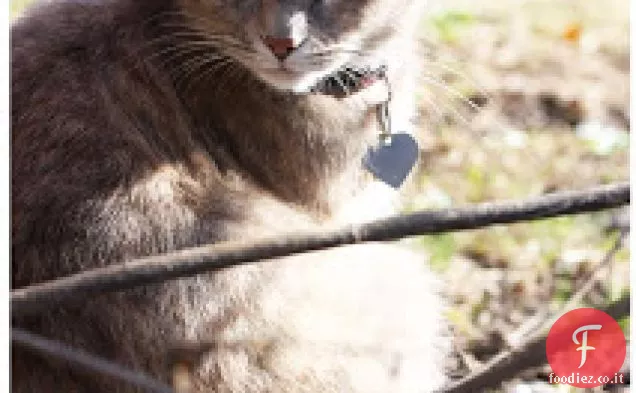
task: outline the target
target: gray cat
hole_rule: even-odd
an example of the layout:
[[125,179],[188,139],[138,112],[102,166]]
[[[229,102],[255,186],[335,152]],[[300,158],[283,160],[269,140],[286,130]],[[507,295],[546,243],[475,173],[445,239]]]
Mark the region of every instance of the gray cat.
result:
[[[17,288],[100,266],[213,242],[253,239],[365,220],[395,212],[395,191],[375,181],[360,163],[368,148],[379,142],[376,108],[392,92],[391,110],[394,128],[407,129],[412,111],[417,23],[425,2],[418,0],[65,0],[38,4],[12,25],[12,287]],[[443,340],[440,303],[423,257],[394,245],[375,244],[355,246],[244,266],[201,276],[78,301],[78,305],[15,321],[20,326],[170,381],[171,369],[167,357],[173,344],[183,342],[214,342],[216,347],[191,366],[192,392],[429,392],[442,382]],[[125,383],[85,372],[13,347],[12,357],[13,392],[136,392]],[[388,84],[379,77],[362,86],[342,83],[349,74],[386,67]],[[338,95],[323,87],[328,81],[343,84]]]

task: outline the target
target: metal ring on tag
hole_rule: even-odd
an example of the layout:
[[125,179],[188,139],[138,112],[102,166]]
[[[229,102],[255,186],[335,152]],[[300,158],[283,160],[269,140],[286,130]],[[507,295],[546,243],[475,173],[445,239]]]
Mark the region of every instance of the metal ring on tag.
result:
[[392,132],[391,127],[391,122],[389,108],[389,100],[377,106],[377,114],[378,120],[380,124],[380,134],[379,136],[381,144],[385,145],[389,145],[391,142],[391,136]]

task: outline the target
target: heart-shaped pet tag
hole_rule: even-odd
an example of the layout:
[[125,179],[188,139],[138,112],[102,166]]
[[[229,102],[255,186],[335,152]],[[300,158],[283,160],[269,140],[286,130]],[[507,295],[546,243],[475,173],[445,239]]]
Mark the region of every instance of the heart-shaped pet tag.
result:
[[395,188],[399,188],[407,177],[417,162],[419,153],[419,148],[417,142],[411,135],[404,133],[396,133],[390,135],[390,143],[381,142],[378,146],[371,147],[363,159],[364,166],[377,178]]

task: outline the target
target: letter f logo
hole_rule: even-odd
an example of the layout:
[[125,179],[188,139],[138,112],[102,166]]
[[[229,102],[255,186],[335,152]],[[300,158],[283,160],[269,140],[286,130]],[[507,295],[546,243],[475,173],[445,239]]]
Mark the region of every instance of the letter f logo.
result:
[[[586,360],[586,354],[588,350],[595,350],[596,348],[587,345],[588,331],[591,330],[600,330],[602,327],[602,325],[585,325],[575,330],[572,336],[572,339],[575,344],[580,344],[582,345],[575,350],[580,351],[582,355],[581,358],[581,362],[578,368],[581,368],[585,364]],[[579,332],[583,332],[582,337],[582,343],[578,342],[577,336]]]

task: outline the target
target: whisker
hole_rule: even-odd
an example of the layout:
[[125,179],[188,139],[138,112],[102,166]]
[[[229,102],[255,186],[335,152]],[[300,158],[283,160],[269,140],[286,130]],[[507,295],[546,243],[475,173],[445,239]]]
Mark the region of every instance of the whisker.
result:
[[350,49],[351,50],[343,49],[332,49],[328,50],[313,52],[310,54],[313,56],[321,57],[326,56],[331,56],[339,54],[354,54],[362,56],[366,55],[365,54],[365,52],[360,50]]
[[[185,93],[197,82],[201,82],[202,76],[212,71],[217,70],[231,60],[224,58],[219,59],[199,59],[200,61],[191,66],[179,79],[175,84],[177,89],[179,89],[183,86],[182,92]],[[210,66],[209,68],[205,68],[205,66]]]
[[185,56],[204,53],[209,56],[217,55],[215,48],[208,48],[215,51],[205,51],[207,45],[199,44],[189,45],[184,44],[165,48],[159,51],[149,54],[145,59],[152,60],[159,57],[161,61],[157,64],[164,66],[169,63],[177,60]]
[[[232,64],[231,59],[227,58],[220,61],[216,64],[209,68],[203,71],[197,75],[191,80],[183,91],[183,94],[186,94],[190,91],[201,85],[206,84],[210,78],[225,69]],[[195,97],[196,101],[199,101],[199,96]],[[216,80],[222,80],[220,75]],[[212,93],[216,95],[216,92]]]
[[[453,115],[454,116],[459,119],[462,123],[470,129],[471,128],[471,124],[467,119],[466,117],[462,115],[460,111],[450,103],[447,100],[447,102],[443,107],[443,108],[451,111]],[[440,87],[438,83],[430,83],[436,87]],[[431,82],[430,80],[424,79],[424,82],[427,83]]]
[[203,56],[199,56],[191,59],[183,63],[179,63],[178,71],[181,71],[182,73],[178,79],[186,79],[194,72],[206,65],[212,64],[224,58],[219,56],[211,57]]
[[[460,100],[460,102],[468,105],[472,109],[476,112],[479,113],[483,111],[483,109],[468,98],[463,94],[456,89],[444,83],[430,74],[426,74],[427,76],[424,81],[433,85],[436,85]],[[505,127],[499,122],[495,119],[491,119],[495,129],[500,132],[505,132]]]
[[438,125],[443,121],[444,117],[444,116],[443,112],[438,104],[432,99],[428,96],[426,95],[421,97],[422,98],[426,101],[427,107],[428,107],[432,108],[435,113],[436,117],[437,120],[435,121],[436,125]]
[[426,66],[431,66],[436,67],[453,75],[459,77],[463,80],[467,82],[480,94],[481,94],[487,98],[489,102],[495,101],[494,96],[487,91],[480,84],[463,72],[453,68],[446,64],[442,63],[439,61],[425,60]]
[[218,43],[222,43],[246,49],[252,49],[251,45],[243,41],[239,40],[234,37],[228,35],[214,34],[206,32],[200,31],[177,31],[169,33],[170,36],[183,38],[194,37],[204,41]]
[[477,112],[481,111],[480,107],[456,89],[450,86],[436,78],[433,74],[426,73],[425,76],[424,81],[433,85],[439,87],[449,93],[456,98],[461,102],[467,105],[472,109]]
[[[173,33],[167,33],[146,42],[146,47],[165,44],[168,46],[173,46],[180,43],[183,44],[195,44],[203,46],[207,46],[213,48],[219,48],[220,46],[240,49],[246,51],[253,51],[253,48],[244,44],[231,42],[226,40],[224,40],[219,37],[216,38],[197,33],[171,32]],[[181,41],[175,40],[175,38],[187,38],[187,40]]]
[[[182,19],[189,19],[204,23],[208,23],[208,20],[198,15],[193,14],[183,10],[171,10],[167,11],[164,11],[148,18],[142,22],[142,26],[153,22],[157,22],[162,23],[160,19],[165,18],[172,22],[178,22]],[[183,22],[184,26],[188,27],[192,27]]]

